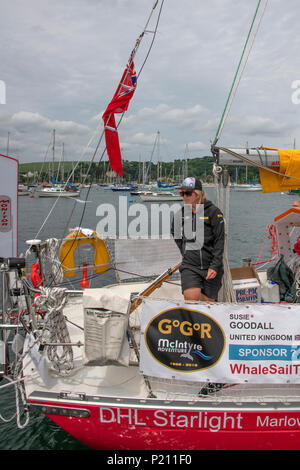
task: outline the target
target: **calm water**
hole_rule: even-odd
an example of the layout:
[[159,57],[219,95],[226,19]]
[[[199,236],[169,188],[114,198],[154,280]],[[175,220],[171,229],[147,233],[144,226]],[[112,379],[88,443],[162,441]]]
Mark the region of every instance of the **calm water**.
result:
[[[258,256],[264,237],[266,225],[273,223],[274,217],[289,208],[295,200],[299,200],[297,196],[290,196],[281,193],[267,194],[260,192],[232,192],[230,197],[229,261],[231,266],[238,266],[242,264],[242,258],[250,257],[254,263]],[[10,423],[0,422],[0,450],[88,450],[88,448],[74,439],[47,418],[41,415],[31,414],[28,426],[22,430],[17,429],[15,417]],[[40,234],[39,232],[38,238],[43,239],[53,236],[59,238],[64,235],[66,223],[71,227],[81,226],[95,229],[100,218],[95,215],[98,205],[104,202],[118,204],[118,197],[123,194],[100,188],[92,188],[88,195],[87,189],[83,190],[80,196],[82,200],[87,195],[87,202],[84,216],[82,213],[83,205],[70,199],[60,199]],[[19,198],[19,253],[25,252],[26,248],[25,240],[35,238],[46,217],[50,212],[54,203],[53,198],[30,198],[25,196]],[[15,411],[15,399],[13,389],[5,389],[1,394],[0,408],[2,416],[7,419],[13,416]],[[103,285],[114,281],[114,277],[112,272],[102,279]],[[214,200],[214,190],[208,187],[206,191],[208,199]],[[138,197],[128,195],[128,203],[140,202]],[[268,259],[270,254],[268,244],[262,259]]]

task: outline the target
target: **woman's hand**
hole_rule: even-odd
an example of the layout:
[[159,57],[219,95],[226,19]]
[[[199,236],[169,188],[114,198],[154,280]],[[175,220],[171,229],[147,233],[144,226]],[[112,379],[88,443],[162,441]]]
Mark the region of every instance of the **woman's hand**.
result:
[[209,268],[207,273],[206,280],[213,279],[216,277],[217,273],[216,271],[210,268]]

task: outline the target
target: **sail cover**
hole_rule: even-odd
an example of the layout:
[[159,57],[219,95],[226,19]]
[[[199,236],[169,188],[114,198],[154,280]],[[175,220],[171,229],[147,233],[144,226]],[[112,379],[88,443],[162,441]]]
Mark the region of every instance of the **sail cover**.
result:
[[260,177],[262,188],[264,193],[285,191],[300,188],[300,150],[282,149],[277,149],[279,155],[280,165],[278,175],[265,169],[260,168]]
[[133,95],[136,88],[136,74],[134,68],[134,62],[130,61],[129,65],[125,69],[121,80],[112,100],[108,106],[102,117],[103,117],[105,128],[105,133],[106,147],[111,167],[121,178],[123,173],[122,166],[122,162],[119,141],[114,114],[119,113],[123,113],[128,109],[129,103]]

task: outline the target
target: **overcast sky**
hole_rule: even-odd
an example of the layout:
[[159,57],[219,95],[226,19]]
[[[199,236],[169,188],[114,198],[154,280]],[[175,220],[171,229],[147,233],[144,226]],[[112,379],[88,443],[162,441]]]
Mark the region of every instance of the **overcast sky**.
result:
[[[89,159],[103,129],[102,114],[112,97],[137,38],[143,29],[154,0],[0,0],[1,9],[0,22],[0,153],[6,153],[9,141],[9,154],[18,158],[21,162],[43,161],[52,138],[52,130],[56,131],[55,159],[60,159],[63,142],[66,160]],[[165,161],[187,157],[199,157],[210,154],[210,143],[214,138],[258,0],[165,0],[154,45],[139,78],[136,91],[119,129],[119,136],[123,159],[149,161],[157,132],[160,132],[160,156]],[[224,146],[264,146],[292,148],[295,142],[300,148],[300,94],[295,87],[300,86],[300,30],[299,26],[300,0],[269,0],[266,10],[235,97],[219,141]],[[135,61],[138,74],[154,35],[150,32],[145,35]],[[148,29],[154,29],[161,2],[160,0]],[[266,1],[262,0],[258,15],[259,19]],[[49,147],[48,158],[52,160],[52,151]],[[100,148],[96,161],[102,156]],[[4,103],[4,84],[6,90]]]

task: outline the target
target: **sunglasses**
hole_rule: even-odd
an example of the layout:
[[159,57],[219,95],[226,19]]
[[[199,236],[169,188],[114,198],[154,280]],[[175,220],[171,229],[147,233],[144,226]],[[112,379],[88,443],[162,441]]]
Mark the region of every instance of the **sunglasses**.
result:
[[183,197],[185,196],[190,197],[193,193],[193,191],[180,191],[180,196]]

